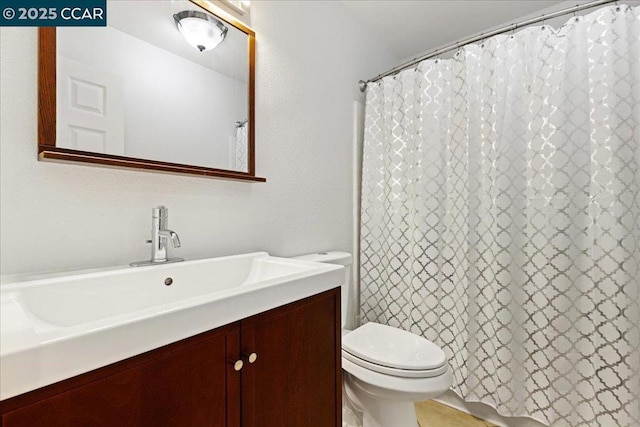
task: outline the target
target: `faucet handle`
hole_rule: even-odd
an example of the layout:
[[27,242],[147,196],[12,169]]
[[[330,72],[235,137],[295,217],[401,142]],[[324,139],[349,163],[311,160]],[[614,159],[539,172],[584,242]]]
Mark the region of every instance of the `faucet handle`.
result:
[[165,206],[162,205],[152,209],[152,216],[155,218],[166,218],[168,210]]

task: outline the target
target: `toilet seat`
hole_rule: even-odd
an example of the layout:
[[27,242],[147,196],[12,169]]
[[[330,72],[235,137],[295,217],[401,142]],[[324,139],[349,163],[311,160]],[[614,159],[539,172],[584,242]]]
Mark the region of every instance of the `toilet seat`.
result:
[[412,370],[395,368],[377,364],[368,361],[360,358],[343,349],[342,354],[343,360],[348,360],[354,364],[369,370],[383,374],[403,378],[429,378],[438,376],[443,374],[447,371],[448,367],[446,363],[437,368],[421,370]]
[[370,322],[343,336],[342,344],[342,354],[344,358],[357,365],[383,374],[407,378],[427,378],[442,375],[447,369],[447,359],[443,350],[433,343],[422,337],[400,329],[372,322]]

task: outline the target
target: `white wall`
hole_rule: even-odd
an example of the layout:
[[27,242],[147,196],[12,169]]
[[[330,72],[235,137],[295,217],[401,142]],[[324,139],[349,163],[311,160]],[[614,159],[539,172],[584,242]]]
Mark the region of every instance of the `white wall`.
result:
[[356,81],[376,74],[393,65],[397,59],[379,47],[339,6],[331,2],[286,2],[252,1],[251,24],[257,33],[256,116],[257,174],[268,178],[268,183],[247,183],[36,161],[37,110],[36,97],[37,81],[36,28],[0,28],[0,272],[4,274],[85,268],[121,264],[149,257],[149,247],[144,242],[149,236],[151,207],[165,203],[170,209],[170,225],[181,237],[183,248],[173,252],[177,257],[196,258],[261,250],[284,256],[326,249],[352,250],[352,102],[362,98]]

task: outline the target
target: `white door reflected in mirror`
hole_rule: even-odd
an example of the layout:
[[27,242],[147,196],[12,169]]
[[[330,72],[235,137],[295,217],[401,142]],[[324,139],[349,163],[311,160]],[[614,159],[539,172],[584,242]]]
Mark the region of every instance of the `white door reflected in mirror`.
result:
[[123,88],[122,79],[118,76],[64,57],[58,57],[57,81],[58,101],[57,139],[60,147],[78,150],[117,155],[124,155],[124,119]]

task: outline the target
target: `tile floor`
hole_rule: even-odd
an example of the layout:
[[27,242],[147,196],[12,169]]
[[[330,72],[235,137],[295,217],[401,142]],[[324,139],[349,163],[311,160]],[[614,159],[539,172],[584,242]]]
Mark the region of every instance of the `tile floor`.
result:
[[421,427],[496,427],[495,425],[440,403],[431,400],[415,404],[418,421]]

